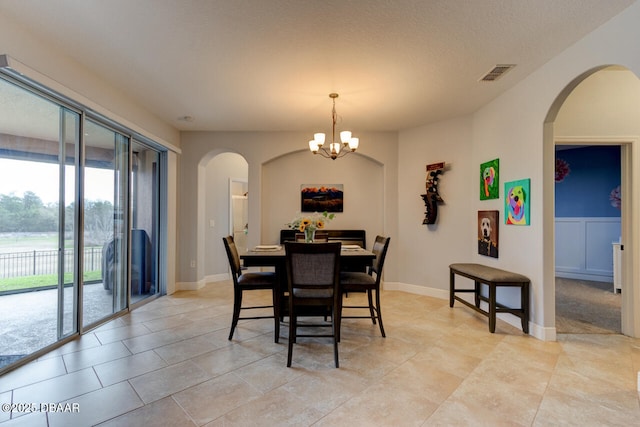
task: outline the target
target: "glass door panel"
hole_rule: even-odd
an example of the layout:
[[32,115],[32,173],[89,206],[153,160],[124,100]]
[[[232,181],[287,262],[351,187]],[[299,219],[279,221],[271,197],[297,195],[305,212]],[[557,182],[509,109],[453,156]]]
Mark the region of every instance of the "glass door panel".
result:
[[132,206],[131,255],[131,301],[134,303],[159,293],[158,278],[158,230],[159,208],[159,182],[160,156],[159,152],[136,141],[132,141],[132,150],[131,194]]
[[84,131],[85,141],[84,147],[85,158],[83,176],[84,199],[83,203],[84,223],[82,263],[83,268],[82,295],[83,302],[82,325],[86,327],[106,318],[128,306],[127,295],[127,248],[128,232],[127,199],[128,177],[128,138],[112,130],[87,119]]
[[[64,110],[56,104],[4,79],[0,79],[0,99],[4,106],[0,123],[0,314],[0,369],[55,342],[64,336],[77,331],[73,308],[63,322],[65,283],[73,287],[74,280],[73,269],[65,276],[65,260],[67,252],[72,259],[75,255],[73,240],[66,241],[64,229],[67,225],[65,211],[65,191],[68,184],[65,163],[65,140],[73,146],[78,135],[73,135],[81,117],[76,113]],[[72,178],[74,157],[72,148],[70,160]],[[71,308],[75,302],[70,298]]]
[[79,147],[80,131],[79,133],[80,122],[78,114],[61,108],[62,139],[61,150],[61,158],[66,160],[60,163],[60,173],[62,177],[61,186],[59,215],[63,220],[63,226],[59,238],[59,254],[58,258],[59,270],[59,327],[59,338],[69,335],[77,331],[78,299],[78,280],[77,273],[78,269],[77,256],[77,248],[79,240],[79,231],[75,225],[77,221],[76,202],[77,198],[76,183],[77,163],[78,159],[76,153]]

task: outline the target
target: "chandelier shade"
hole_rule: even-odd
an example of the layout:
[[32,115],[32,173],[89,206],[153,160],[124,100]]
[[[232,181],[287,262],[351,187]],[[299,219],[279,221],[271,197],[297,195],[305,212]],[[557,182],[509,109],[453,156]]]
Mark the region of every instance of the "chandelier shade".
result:
[[332,93],[328,96],[333,100],[332,117],[332,135],[331,142],[325,145],[326,137],[324,133],[314,133],[314,139],[309,141],[309,149],[314,154],[319,154],[324,157],[334,160],[347,154],[356,151],[359,145],[359,138],[352,137],[352,131],[340,131],[340,142],[336,142],[335,138],[337,117],[335,106],[335,100],[339,95],[336,93]]

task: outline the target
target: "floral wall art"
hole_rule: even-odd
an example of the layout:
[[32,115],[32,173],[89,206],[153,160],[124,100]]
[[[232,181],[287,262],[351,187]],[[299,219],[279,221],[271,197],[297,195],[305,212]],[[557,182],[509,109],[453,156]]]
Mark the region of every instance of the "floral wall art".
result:
[[600,217],[620,217],[621,195],[620,185],[621,181],[621,154],[620,146],[588,146],[584,147],[562,146],[556,153],[555,190],[555,217],[583,217],[587,218]]

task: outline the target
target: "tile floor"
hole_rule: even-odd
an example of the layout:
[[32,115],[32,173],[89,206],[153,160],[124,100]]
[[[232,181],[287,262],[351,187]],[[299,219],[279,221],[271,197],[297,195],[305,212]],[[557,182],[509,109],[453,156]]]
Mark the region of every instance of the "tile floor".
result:
[[[343,323],[339,370],[333,367],[332,345],[325,339],[300,339],[294,348],[293,368],[286,368],[286,327],[282,327],[283,340],[275,345],[271,320],[243,321],[231,342],[227,340],[232,300],[230,282],[218,282],[197,291],[181,292],[159,299],[105,325],[31,363],[0,377],[0,403],[70,403],[59,408],[77,412],[0,413],[0,426],[245,426],[414,426],[449,425],[524,426],[571,425],[587,426],[638,425],[640,418],[638,375],[640,368],[640,340],[617,335],[561,335],[557,342],[542,342],[499,320],[495,335],[488,332],[487,319],[460,304],[451,309],[447,301],[395,291],[383,292],[382,301],[387,338],[380,337],[378,328],[366,320],[345,319]],[[267,301],[270,295],[259,291],[251,299]]]

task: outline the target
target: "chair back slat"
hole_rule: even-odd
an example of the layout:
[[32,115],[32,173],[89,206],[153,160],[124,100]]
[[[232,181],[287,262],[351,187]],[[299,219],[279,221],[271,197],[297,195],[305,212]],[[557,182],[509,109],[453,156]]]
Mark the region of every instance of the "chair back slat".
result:
[[230,266],[232,271],[232,275],[234,276],[234,281],[241,273],[241,264],[238,252],[234,240],[232,236],[223,237],[224,246],[228,257]]
[[369,271],[370,275],[373,271],[377,275],[381,275],[386,255],[390,241],[390,237],[385,237],[378,235],[375,240],[372,250],[376,257]]

